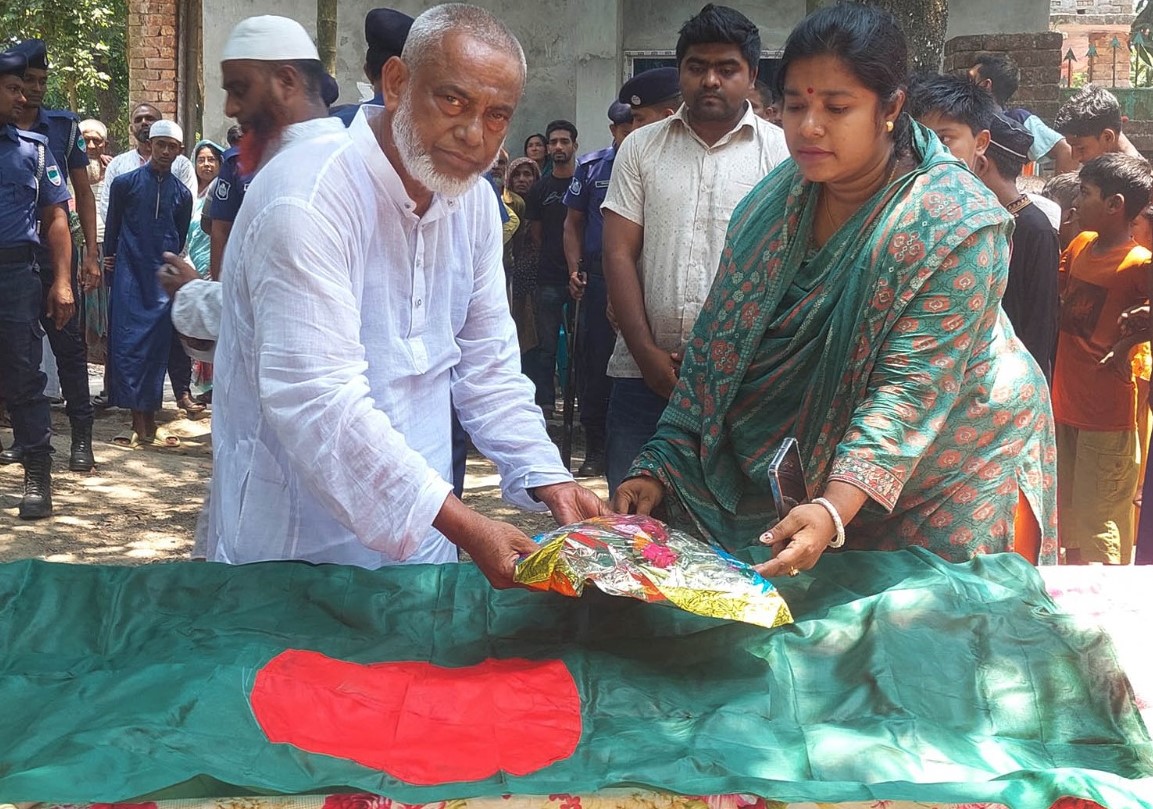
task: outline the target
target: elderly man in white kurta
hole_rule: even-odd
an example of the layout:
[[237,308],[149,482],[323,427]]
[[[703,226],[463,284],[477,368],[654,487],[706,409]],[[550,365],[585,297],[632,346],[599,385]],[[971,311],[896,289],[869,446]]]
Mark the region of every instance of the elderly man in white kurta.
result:
[[519,372],[519,351],[505,296],[500,224],[489,187],[476,181],[494,160],[524,86],[525,66],[520,46],[505,26],[480,8],[455,5],[428,9],[414,24],[402,58],[393,58],[381,70],[385,108],[365,106],[349,130],[293,145],[274,156],[251,184],[225,254],[222,322],[216,354],[213,488],[209,508],[209,559],[237,563],[271,559],[297,559],[377,567],[396,562],[455,562],[458,547],[467,550],[495,586],[509,586],[516,557],[536,547],[520,530],[470,511],[450,492],[450,397],[478,449],[497,464],[505,498],[526,509],[550,508],[560,524],[604,512],[594,494],[576,485],[549,440],[529,382]]

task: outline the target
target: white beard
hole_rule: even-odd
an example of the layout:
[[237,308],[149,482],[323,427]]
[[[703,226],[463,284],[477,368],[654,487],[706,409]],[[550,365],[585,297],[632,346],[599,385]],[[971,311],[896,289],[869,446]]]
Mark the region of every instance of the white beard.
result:
[[482,173],[479,172],[465,179],[458,179],[444,174],[437,170],[428,154],[420,143],[413,124],[411,94],[407,88],[391,121],[392,135],[401,161],[405,170],[413,180],[434,193],[451,198],[459,197],[472,188]]

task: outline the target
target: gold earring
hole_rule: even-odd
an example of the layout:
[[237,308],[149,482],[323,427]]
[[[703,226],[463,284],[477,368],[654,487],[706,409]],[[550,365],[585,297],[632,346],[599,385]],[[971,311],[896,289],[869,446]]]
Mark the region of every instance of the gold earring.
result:
[[887,121],[885,126],[886,132],[892,133],[895,125],[893,121]]

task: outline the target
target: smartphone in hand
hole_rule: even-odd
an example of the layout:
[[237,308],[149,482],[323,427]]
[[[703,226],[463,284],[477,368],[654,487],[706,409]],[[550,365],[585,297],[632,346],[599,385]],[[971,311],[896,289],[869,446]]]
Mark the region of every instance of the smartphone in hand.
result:
[[805,479],[798,444],[795,438],[787,437],[776,451],[770,463],[768,473],[770,489],[779,521],[784,519],[790,510],[797,505],[808,502],[810,498]]

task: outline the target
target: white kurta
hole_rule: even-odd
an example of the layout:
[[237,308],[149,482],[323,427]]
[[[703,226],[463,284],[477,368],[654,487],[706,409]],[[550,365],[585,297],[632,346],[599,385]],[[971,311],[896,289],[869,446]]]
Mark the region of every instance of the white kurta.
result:
[[543,510],[527,489],[572,479],[548,437],[529,382],[520,372],[520,354],[505,295],[500,223],[489,186],[480,182],[458,200],[436,197],[424,217],[417,217],[400,179],[381,150],[371,126],[381,108],[364,107],[347,133],[336,119],[331,134],[283,149],[260,171],[249,188],[226,251],[222,276],[224,304],[214,374],[214,471],[209,510],[208,559],[236,563],[288,558],[376,567],[401,562],[455,561],[455,548],[431,526],[451,488],[451,403],[480,451],[497,464],[505,498],[526,509]]

